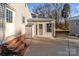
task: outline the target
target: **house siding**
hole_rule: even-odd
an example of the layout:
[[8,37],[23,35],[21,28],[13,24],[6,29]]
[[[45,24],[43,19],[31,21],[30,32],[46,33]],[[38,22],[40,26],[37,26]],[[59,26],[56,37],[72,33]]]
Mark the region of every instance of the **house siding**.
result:
[[[13,11],[13,22],[11,23],[6,22],[6,15],[5,15],[5,38],[6,40],[5,40],[6,43],[7,41],[12,40],[14,38],[18,37],[18,36],[23,35],[25,34],[25,26],[27,24],[27,20],[28,18],[31,18],[31,15],[30,13],[27,6],[27,3],[25,7],[25,3],[7,3],[9,5],[9,7],[5,7],[5,10],[8,8],[9,9]],[[25,23],[22,23],[22,17],[25,17]],[[11,7],[10,9],[9,7]],[[13,8],[12,10],[11,8]],[[5,12],[6,12],[6,11]]]
[[79,20],[70,20],[69,25],[70,23],[70,28],[69,31],[70,29],[70,34],[75,34],[73,35],[79,34]]
[[[47,24],[50,22],[46,21],[48,22],[41,22],[43,21],[39,22],[40,21],[36,22],[30,22],[28,23],[33,23],[32,30],[32,37],[46,37],[53,38],[55,35],[55,25],[54,27],[55,23],[54,21],[51,22],[53,26],[52,27],[52,32],[47,32]],[[42,24],[43,28],[41,29],[43,30],[42,35],[40,35],[39,28],[39,24]],[[36,33],[36,24],[37,26],[37,36]]]

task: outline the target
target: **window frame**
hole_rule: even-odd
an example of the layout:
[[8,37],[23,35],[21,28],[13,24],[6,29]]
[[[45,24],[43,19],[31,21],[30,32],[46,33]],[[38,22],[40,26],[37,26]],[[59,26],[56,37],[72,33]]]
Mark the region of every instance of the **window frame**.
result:
[[6,8],[5,11],[6,22],[9,23],[13,23],[13,15],[14,15],[12,10],[8,8]]
[[46,26],[47,27],[46,32],[52,32],[52,23],[47,23]]
[[25,17],[23,15],[22,19],[22,23],[25,23]]

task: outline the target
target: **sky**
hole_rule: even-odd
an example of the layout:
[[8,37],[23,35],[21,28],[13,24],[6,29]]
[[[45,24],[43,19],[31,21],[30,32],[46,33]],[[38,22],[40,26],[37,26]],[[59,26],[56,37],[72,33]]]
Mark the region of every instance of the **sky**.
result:
[[[77,16],[79,15],[79,3],[70,3],[71,9],[71,15],[72,17]],[[32,9],[40,5],[41,4],[43,3],[29,3],[27,4],[30,11],[31,13],[32,11]]]

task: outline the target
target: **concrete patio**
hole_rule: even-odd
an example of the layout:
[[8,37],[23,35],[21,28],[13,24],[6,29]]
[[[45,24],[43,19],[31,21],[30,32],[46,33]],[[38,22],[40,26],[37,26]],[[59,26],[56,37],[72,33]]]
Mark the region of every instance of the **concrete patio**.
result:
[[[76,43],[76,41],[70,41],[70,40],[68,40],[69,38],[66,37],[66,38],[60,38],[60,39],[57,38],[58,39],[50,40],[48,39],[48,40],[42,40],[42,39],[38,40],[37,39],[27,39],[30,40],[29,42],[31,41],[31,43],[28,49],[26,50],[26,52],[25,52],[25,56],[72,56],[73,55],[73,56],[79,56],[79,46],[78,45],[79,45],[79,43],[78,42]],[[73,39],[74,40],[74,39]],[[32,41],[31,40],[32,40]]]

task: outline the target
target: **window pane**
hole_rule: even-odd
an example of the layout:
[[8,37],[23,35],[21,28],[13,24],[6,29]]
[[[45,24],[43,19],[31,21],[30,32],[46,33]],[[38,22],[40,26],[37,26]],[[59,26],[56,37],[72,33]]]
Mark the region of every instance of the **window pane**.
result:
[[10,23],[12,23],[12,18],[13,20],[12,16],[13,17],[12,11],[11,11],[7,9],[6,10],[6,21]]
[[42,24],[39,24],[39,29],[42,29]]
[[8,10],[6,10],[6,20],[8,23]]
[[10,12],[10,22],[12,22],[12,12]]
[[52,25],[53,24],[48,23],[50,24],[47,24],[47,32],[52,32],[52,27],[51,29]]
[[10,21],[10,10],[9,12],[9,23]]

